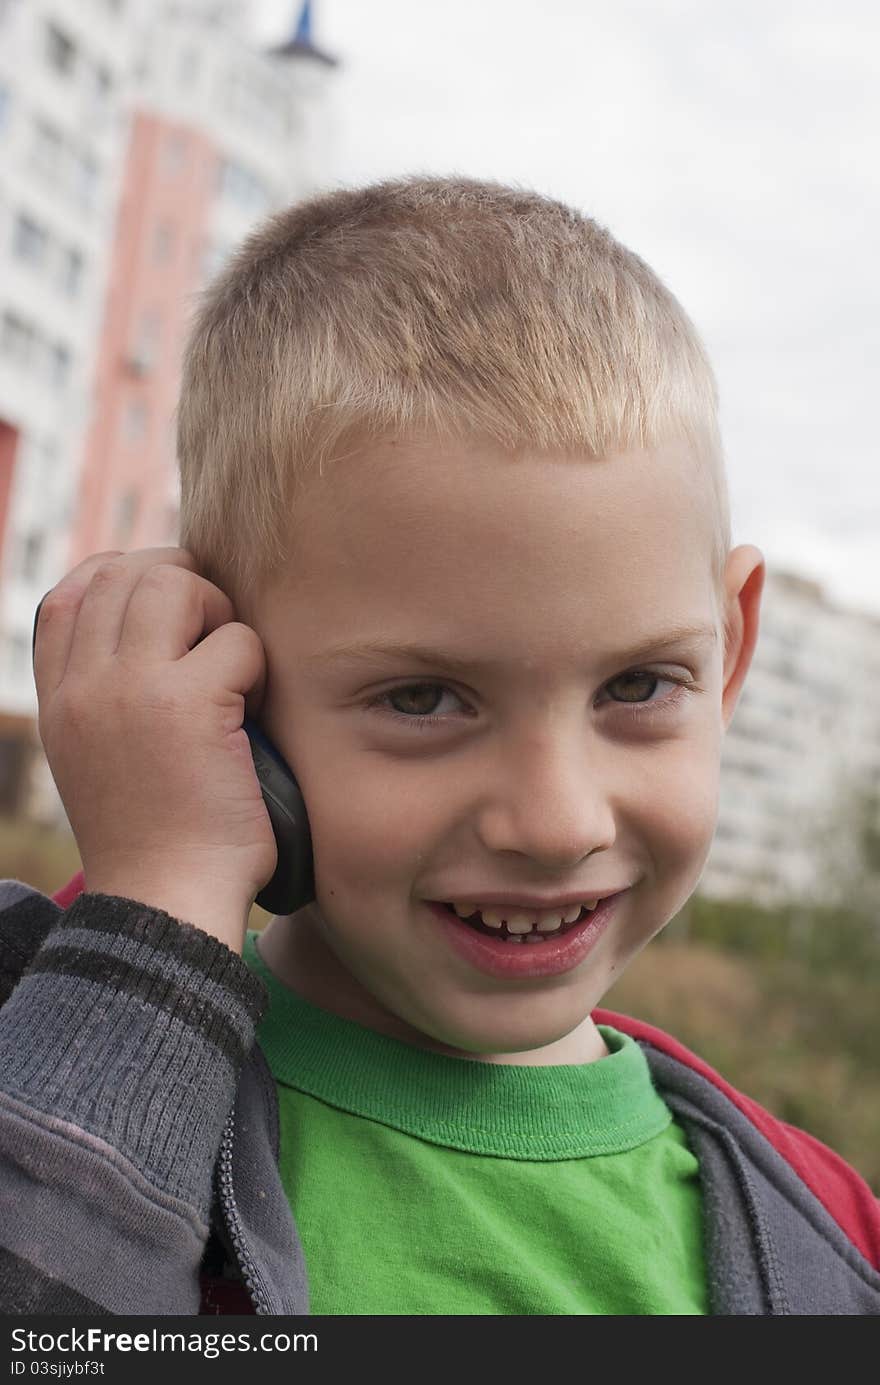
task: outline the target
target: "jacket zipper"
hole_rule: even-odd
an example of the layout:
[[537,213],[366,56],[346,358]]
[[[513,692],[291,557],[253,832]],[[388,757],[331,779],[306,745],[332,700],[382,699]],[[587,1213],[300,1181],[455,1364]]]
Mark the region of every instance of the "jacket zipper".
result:
[[232,1160],[232,1149],[234,1137],[234,1115],[230,1114],[225,1122],[218,1159],[218,1190],[223,1220],[231,1240],[234,1260],[257,1314],[269,1315],[271,1310],[267,1299],[261,1287],[262,1280],[248,1247],[246,1235],[238,1210],[233,1187]]

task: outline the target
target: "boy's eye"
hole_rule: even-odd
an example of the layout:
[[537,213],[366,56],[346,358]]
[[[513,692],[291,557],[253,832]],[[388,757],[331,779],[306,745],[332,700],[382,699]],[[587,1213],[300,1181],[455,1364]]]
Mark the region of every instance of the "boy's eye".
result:
[[[670,710],[696,685],[690,678],[666,676],[646,670],[635,670],[615,677],[603,686],[609,695],[605,700],[618,707],[626,709],[626,715],[637,717],[644,711]],[[378,695],[367,706],[381,708],[398,721],[416,727],[450,721],[449,713],[440,715],[437,710],[444,697],[452,698],[460,707],[465,705],[461,697],[443,683],[425,681],[402,685]],[[660,697],[654,696],[661,684],[671,688],[672,692]]]
[[606,685],[607,689],[617,688],[617,695],[612,699],[632,704],[639,703],[650,699],[658,684],[662,682],[672,682],[673,680],[664,679],[658,674],[642,671],[639,671],[618,676]]
[[426,682],[406,685],[384,692],[372,705],[390,704],[399,703],[400,707],[392,706],[391,711],[399,717],[413,721],[441,721],[444,717],[435,715],[438,704],[447,693],[461,704],[461,699],[443,684]]

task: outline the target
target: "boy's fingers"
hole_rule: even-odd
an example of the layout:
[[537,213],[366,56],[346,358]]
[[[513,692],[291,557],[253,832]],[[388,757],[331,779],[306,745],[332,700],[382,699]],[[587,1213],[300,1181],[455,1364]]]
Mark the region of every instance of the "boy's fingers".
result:
[[131,591],[119,630],[117,652],[132,661],[150,658],[166,661],[179,660],[208,634],[235,619],[235,611],[231,600],[222,590],[199,574],[183,571],[178,567],[162,564],[153,567],[139,576]]
[[35,614],[32,639],[32,655],[35,683],[39,692],[52,692],[62,680],[72,639],[80,600],[94,572],[102,563],[111,561],[121,556],[121,551],[106,551],[91,555],[73,569],[42,597]]
[[[96,573],[105,565],[120,565],[134,576],[160,562],[173,563],[195,570],[195,562],[191,554],[182,548],[158,547],[124,554],[120,551],[107,551],[91,555],[74,568],[41,599],[34,622],[33,647],[34,676],[38,692],[51,693],[58,687],[65,675],[79,625],[82,604]],[[130,589],[127,584],[117,578],[118,588],[126,587],[126,605]]]
[[244,716],[259,721],[266,688],[267,670],[265,649],[257,632],[243,623],[236,623],[207,639],[189,654],[190,669],[203,669],[203,681],[206,686],[212,681],[223,689],[241,694],[244,698]]

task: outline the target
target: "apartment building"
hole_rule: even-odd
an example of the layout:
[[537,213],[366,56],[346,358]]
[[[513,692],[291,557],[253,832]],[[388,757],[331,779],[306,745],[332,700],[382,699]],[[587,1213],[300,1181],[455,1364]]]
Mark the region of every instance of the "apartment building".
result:
[[265,52],[247,40],[247,5],[198,0],[0,0],[0,811],[54,820],[63,814],[36,735],[30,640],[34,611],[43,593],[87,553],[176,543],[177,491],[174,438],[181,351],[198,291],[258,220],[331,180],[327,81],[336,64],[312,39],[311,5],[292,5],[291,37]]
[[87,419],[91,413],[92,383],[123,150],[124,96],[136,31],[113,0],[0,0],[0,811],[11,806],[26,765],[35,703],[30,676],[30,625],[36,600],[65,568]]
[[329,174],[324,115],[330,59],[310,43],[307,24],[300,25],[304,36],[267,54],[243,45],[237,7],[216,5],[171,6],[175,21],[146,30],[137,68],[138,100],[131,125],[117,220],[110,280],[95,379],[96,401],[85,448],[78,507],[72,529],[69,566],[104,548],[138,548],[176,541],[178,491],[175,458],[175,415],[182,351],[198,292],[255,224],[277,209],[309,195]]
[[702,893],[721,898],[739,896],[770,904],[784,900],[829,899],[848,875],[865,875],[860,793],[880,801],[880,623],[880,617],[841,609],[825,597],[819,585],[794,574],[770,571],[765,590],[760,634],[752,666],[724,744],[718,829],[700,886]]

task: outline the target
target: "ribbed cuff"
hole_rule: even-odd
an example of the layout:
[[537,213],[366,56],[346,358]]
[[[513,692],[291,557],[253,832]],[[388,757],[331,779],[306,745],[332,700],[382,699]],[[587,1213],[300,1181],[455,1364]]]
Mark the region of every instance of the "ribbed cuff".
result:
[[194,926],[128,898],[86,892],[79,895],[51,928],[0,1013],[0,1085],[11,1094],[42,1111],[72,1122],[124,1153],[158,1187],[193,1204],[206,1217],[211,1199],[213,1169],[224,1121],[231,1109],[241,1067],[253,1043],[256,1027],[269,1002],[265,985],[229,947]]

